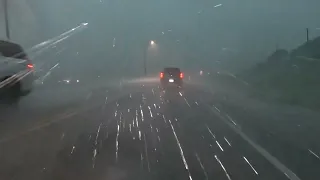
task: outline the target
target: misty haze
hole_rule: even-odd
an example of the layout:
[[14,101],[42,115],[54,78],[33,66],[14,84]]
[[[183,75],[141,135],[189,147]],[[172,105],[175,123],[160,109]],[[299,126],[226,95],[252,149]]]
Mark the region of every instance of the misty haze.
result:
[[320,0],[270,0],[265,2],[250,0],[199,1],[193,0],[124,1],[112,0],[0,0],[0,162],[0,179],[12,180],[69,179],[98,180],[107,179],[154,180],[159,179],[178,180],[217,179],[221,180],[286,179],[319,179],[320,157],[319,131],[320,125],[320,87],[319,83],[320,75]]

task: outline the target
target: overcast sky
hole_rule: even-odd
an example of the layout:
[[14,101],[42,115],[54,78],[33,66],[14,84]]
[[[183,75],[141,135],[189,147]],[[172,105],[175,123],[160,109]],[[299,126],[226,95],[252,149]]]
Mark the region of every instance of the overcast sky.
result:
[[[282,48],[292,49],[305,41],[306,37],[306,28],[310,27],[310,37],[320,36],[320,20],[320,0],[269,0],[265,1],[259,0],[133,0],[77,0],[10,0],[9,9],[12,39],[23,44],[31,44],[59,34],[83,22],[88,22],[91,29],[91,41],[105,45],[112,44],[115,37],[118,44],[126,44],[126,51],[130,51],[146,39],[154,39],[161,42],[162,48],[165,43],[168,48],[160,54],[173,58],[185,58],[180,52],[197,52],[197,57],[210,58],[219,56],[223,49],[232,52],[242,52],[265,55],[274,50],[277,45]],[[0,37],[4,37],[4,26],[0,25]],[[179,52],[173,54],[172,49]],[[180,42],[179,48],[175,45]],[[2,17],[0,23],[4,24]]]

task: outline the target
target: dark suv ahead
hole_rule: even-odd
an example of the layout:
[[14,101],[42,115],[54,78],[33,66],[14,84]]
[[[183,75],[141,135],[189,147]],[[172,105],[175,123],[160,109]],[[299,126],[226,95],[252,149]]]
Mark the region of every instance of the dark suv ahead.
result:
[[166,67],[168,68],[164,68],[164,69],[160,74],[160,81],[162,88],[166,88],[170,86],[173,87],[177,87],[181,88],[183,84],[183,79],[184,75],[180,70],[179,68],[171,67]]

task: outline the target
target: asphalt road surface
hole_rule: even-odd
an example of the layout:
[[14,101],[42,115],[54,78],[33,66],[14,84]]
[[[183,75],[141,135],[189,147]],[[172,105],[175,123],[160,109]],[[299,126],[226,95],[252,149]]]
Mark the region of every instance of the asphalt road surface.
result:
[[[186,83],[183,89],[172,89],[163,91],[158,86],[157,80],[152,79],[148,81],[133,81],[124,85],[108,87],[101,85],[91,89],[80,91],[73,89],[69,92],[61,93],[56,91],[51,94],[46,92],[42,89],[23,100],[17,109],[8,108],[12,112],[2,116],[0,139],[0,179],[20,179],[29,180],[43,179],[112,180],[128,179],[132,180],[153,179],[183,180],[188,179],[200,180],[213,179],[226,180],[237,179],[246,180],[261,179],[265,180],[290,179],[319,179],[320,175],[317,173],[320,168],[319,158],[315,150],[305,149],[290,142],[281,142],[283,135],[276,133],[294,127],[287,125],[278,125],[279,129],[272,133],[263,126],[264,120],[256,119],[247,111],[234,110],[231,106],[223,106],[227,96],[217,95],[201,86],[191,83]],[[60,103],[69,97],[69,101],[51,106],[44,106],[49,99],[58,99]],[[41,104],[37,103],[34,99],[42,100]]]

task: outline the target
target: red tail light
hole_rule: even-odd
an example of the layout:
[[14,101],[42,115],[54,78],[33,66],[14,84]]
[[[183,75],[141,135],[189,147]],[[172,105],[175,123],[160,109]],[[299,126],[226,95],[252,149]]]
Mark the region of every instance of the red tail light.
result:
[[29,64],[26,66],[30,69],[33,69],[34,68],[33,64]]
[[29,69],[33,69],[34,67],[34,66],[31,61],[32,60],[28,59],[28,57],[25,57],[22,59],[26,60],[27,64],[27,68]]
[[164,73],[162,71],[160,74],[160,75],[161,80],[164,76]]
[[180,76],[181,79],[184,78],[184,75],[181,71]]

